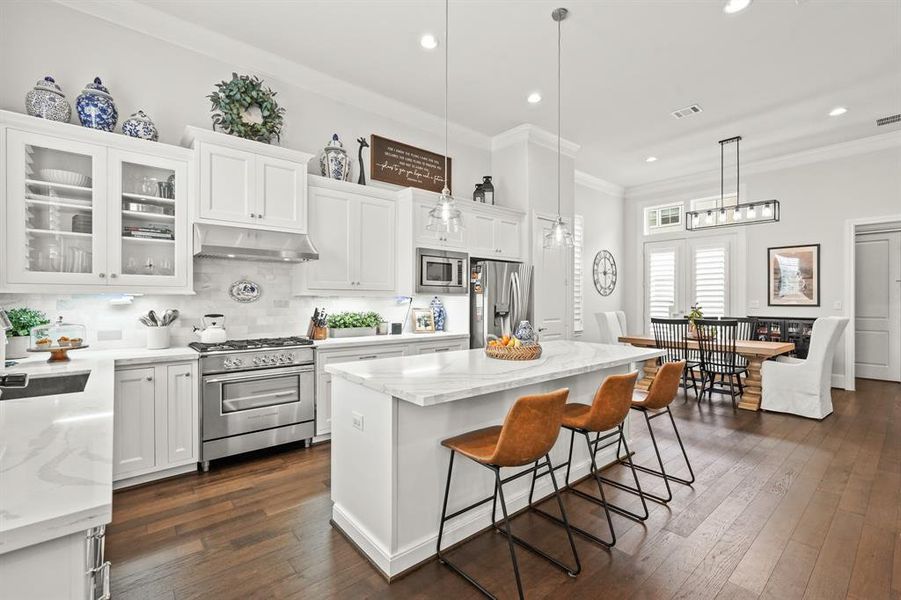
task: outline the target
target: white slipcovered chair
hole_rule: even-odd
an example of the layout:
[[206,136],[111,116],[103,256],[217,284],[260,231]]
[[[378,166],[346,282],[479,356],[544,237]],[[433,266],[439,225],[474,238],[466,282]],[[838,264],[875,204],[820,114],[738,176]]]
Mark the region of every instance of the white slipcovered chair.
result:
[[607,311],[605,312],[599,312],[595,315],[598,323],[600,335],[599,338],[600,343],[609,344],[619,344],[619,337],[626,335],[626,314],[622,311]]
[[848,322],[848,318],[834,317],[819,318],[814,322],[808,355],[805,360],[788,357],[780,357],[773,361],[764,362],[761,369],[762,379],[762,397],[761,408],[765,410],[794,414],[809,418],[822,419],[833,412],[831,393],[831,379],[834,351],[837,343]]

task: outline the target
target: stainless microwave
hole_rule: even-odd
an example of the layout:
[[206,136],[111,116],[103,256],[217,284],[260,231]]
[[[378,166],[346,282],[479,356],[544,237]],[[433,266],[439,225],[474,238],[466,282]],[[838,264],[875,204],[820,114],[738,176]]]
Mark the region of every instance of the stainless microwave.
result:
[[416,255],[417,260],[416,279],[416,293],[451,294],[466,294],[468,290],[468,255],[464,253],[442,250],[422,248],[417,248]]

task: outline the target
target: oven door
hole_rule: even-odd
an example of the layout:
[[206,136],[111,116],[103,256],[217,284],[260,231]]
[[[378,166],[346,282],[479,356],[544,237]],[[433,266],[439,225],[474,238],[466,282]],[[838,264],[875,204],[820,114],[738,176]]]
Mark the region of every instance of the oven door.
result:
[[314,368],[311,364],[299,367],[273,368],[250,373],[216,374],[203,377],[203,439],[206,441],[314,420]]

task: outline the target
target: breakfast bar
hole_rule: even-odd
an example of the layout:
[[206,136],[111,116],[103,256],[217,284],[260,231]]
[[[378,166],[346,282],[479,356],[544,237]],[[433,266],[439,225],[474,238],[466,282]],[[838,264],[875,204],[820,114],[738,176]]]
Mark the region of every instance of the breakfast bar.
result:
[[[597,388],[607,375],[629,372],[637,364],[664,354],[656,349],[566,341],[545,342],[540,359],[528,361],[491,360],[481,349],[331,365],[325,368],[332,376],[332,460],[331,467],[332,521],[388,579],[430,558],[435,552],[449,451],[440,445],[441,440],[477,428],[501,424],[512,403],[522,395],[546,392],[565,387],[570,390],[569,402],[590,403]],[[449,511],[492,494],[495,480],[486,469],[461,460],[454,472],[455,491]],[[490,526],[488,504],[447,524],[443,545],[450,545]],[[509,507],[513,512],[527,505],[529,476],[504,487]],[[574,479],[588,474],[588,453],[577,445],[572,464]],[[555,465],[565,462],[569,448],[569,436],[560,436],[550,455]],[[543,497],[553,492],[549,478],[542,478],[536,487],[536,497]],[[609,448],[597,456],[600,464],[611,462],[615,448]]]

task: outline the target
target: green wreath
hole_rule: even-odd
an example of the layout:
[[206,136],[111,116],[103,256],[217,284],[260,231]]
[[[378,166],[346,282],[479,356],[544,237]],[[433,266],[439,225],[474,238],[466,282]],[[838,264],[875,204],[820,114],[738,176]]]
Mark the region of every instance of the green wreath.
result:
[[284,108],[279,107],[275,99],[276,93],[269,88],[263,88],[262,80],[255,76],[233,74],[233,79],[216,84],[217,89],[208,96],[214,112],[211,116],[214,131],[218,128],[231,135],[260,142],[270,143],[273,136],[280,141],[280,134],[283,123]]

